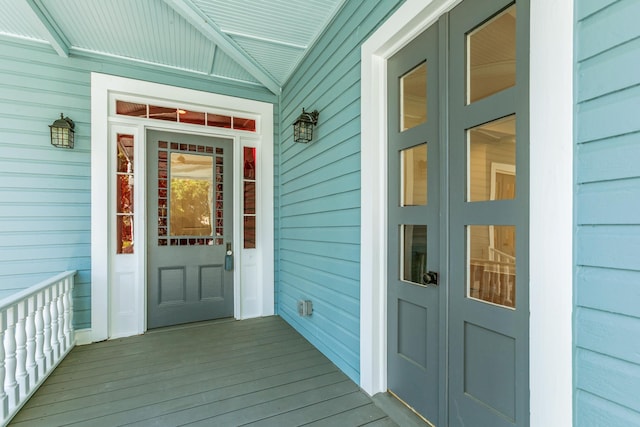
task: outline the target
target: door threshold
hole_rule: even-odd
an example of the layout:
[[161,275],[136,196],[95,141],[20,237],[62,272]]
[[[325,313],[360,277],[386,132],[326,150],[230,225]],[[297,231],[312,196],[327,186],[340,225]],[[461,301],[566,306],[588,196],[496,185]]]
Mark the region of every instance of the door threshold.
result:
[[434,427],[436,426],[417,412],[409,405],[391,391],[387,391],[386,393],[379,393],[373,396],[372,399],[375,405],[385,412],[391,419],[399,425],[405,427],[423,427],[427,426]]

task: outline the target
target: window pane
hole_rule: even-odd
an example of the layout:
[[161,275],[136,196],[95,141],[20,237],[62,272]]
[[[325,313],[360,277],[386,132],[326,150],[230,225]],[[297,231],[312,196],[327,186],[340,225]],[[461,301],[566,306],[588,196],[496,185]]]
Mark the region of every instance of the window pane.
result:
[[473,202],[478,201],[514,199],[516,194],[516,137],[515,133],[516,125],[516,119],[514,115],[467,130],[468,150],[467,201]]
[[255,182],[244,182],[244,214],[255,214],[256,185]]
[[251,131],[255,132],[256,128],[256,121],[253,119],[248,119],[244,118],[234,117],[233,120],[233,128],[237,130],[240,130]]
[[211,156],[195,154],[173,152],[170,157],[170,169],[171,183],[169,207],[170,211],[170,217],[169,232],[170,236],[212,236],[214,188],[213,179],[213,161]]
[[244,179],[255,180],[255,174],[256,158],[255,160],[256,152],[256,148],[250,147],[244,147]]
[[134,139],[133,135],[121,134],[117,134],[117,172],[124,173],[134,173]]
[[226,116],[208,113],[207,114],[207,126],[216,127],[227,128],[231,128],[231,116]]
[[422,206],[427,204],[427,186],[427,144],[423,144],[412,148],[401,151],[402,186],[401,197],[402,195],[401,206]]
[[423,276],[426,271],[427,259],[427,225],[401,225],[401,242],[402,246],[401,251],[402,256],[401,263],[401,280],[407,281],[417,284],[423,284]]
[[244,216],[244,249],[252,249],[256,248],[256,216]]
[[133,224],[133,215],[118,215],[116,219],[117,246],[116,251],[117,254],[130,254],[134,252],[133,237],[134,233]]
[[178,109],[158,106],[154,106],[150,105],[149,108],[149,118],[152,119],[171,121],[177,121]]
[[128,102],[117,100],[116,103],[116,114],[131,116],[136,117],[142,117],[146,118],[147,112],[147,105]]
[[468,275],[467,296],[476,299],[508,307],[515,308],[516,276],[516,258],[515,245],[516,233],[515,226],[478,225],[476,226],[467,226],[467,242],[468,258],[467,267]]
[[407,130],[427,121],[427,68],[426,61],[403,76],[400,78],[401,116],[401,131]]
[[479,27],[470,32],[467,36],[467,103],[471,103],[484,98],[515,85],[516,75],[516,6],[512,5]]
[[178,110],[179,116],[179,121],[183,123],[195,124],[200,125],[205,125],[205,113],[201,112],[188,111],[180,109]]

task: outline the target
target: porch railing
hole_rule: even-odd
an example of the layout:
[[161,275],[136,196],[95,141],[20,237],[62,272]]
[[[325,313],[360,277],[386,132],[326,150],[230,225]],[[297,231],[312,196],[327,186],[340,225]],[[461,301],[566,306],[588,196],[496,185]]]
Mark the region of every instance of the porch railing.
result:
[[41,384],[73,347],[75,342],[72,320],[72,293],[76,271],[67,271],[0,301],[0,424],[6,425]]

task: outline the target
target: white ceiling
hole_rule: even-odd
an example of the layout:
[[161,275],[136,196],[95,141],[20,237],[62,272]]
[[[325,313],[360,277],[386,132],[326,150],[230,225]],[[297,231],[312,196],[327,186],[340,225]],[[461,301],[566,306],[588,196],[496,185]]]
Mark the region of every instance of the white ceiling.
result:
[[15,37],[46,43],[61,56],[103,55],[196,73],[200,76],[227,79],[263,86],[275,93],[279,91],[308,49],[312,45],[346,0],[0,0],[0,35]]

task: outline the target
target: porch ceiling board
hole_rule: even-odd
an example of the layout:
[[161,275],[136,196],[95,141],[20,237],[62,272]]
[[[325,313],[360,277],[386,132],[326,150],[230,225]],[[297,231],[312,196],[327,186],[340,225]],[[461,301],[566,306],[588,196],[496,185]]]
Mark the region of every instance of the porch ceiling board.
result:
[[250,87],[260,86],[274,94],[279,94],[283,84],[346,0],[278,0],[270,2],[247,2],[240,0],[109,0],[0,0],[0,7],[4,11],[0,19],[0,34],[47,44],[61,56],[81,57],[95,61],[111,61],[115,60],[174,70],[211,79],[213,83],[224,80]]
[[45,37],[60,56],[67,57],[69,56],[69,52],[70,44],[64,33],[59,28],[53,20],[47,10],[43,5],[41,0],[26,0],[28,5],[38,20],[45,30]]

